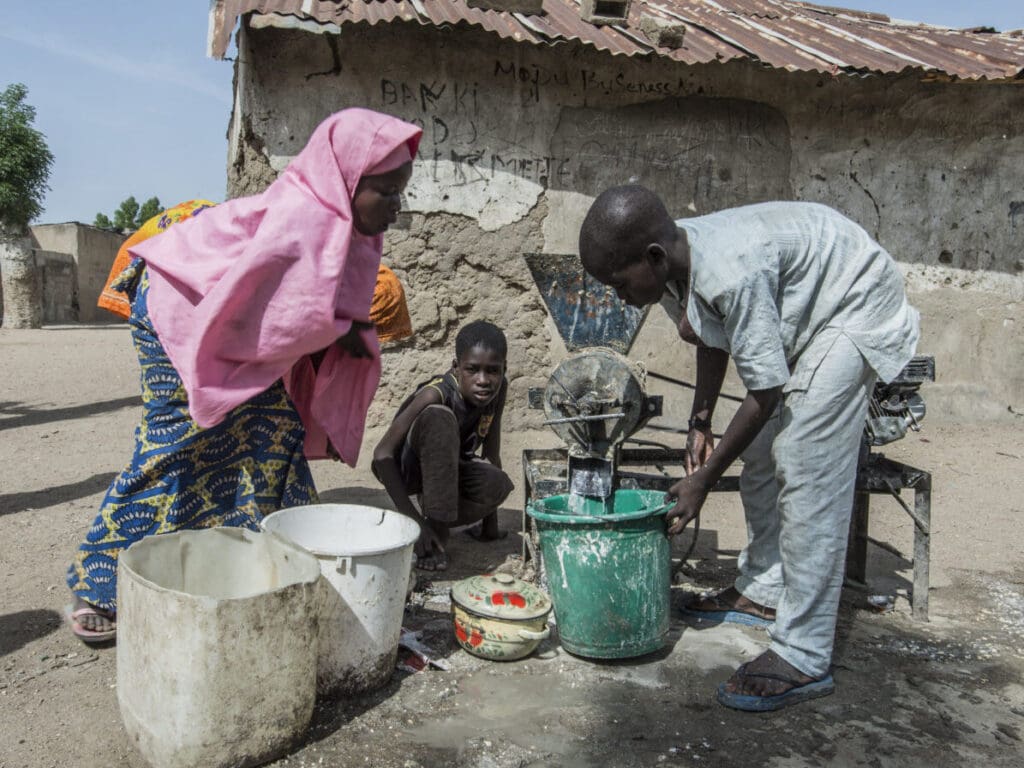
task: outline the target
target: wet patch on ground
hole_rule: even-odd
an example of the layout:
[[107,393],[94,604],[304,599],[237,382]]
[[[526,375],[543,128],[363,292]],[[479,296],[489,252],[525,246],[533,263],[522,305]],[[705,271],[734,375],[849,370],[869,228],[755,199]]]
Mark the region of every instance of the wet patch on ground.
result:
[[578,658],[559,648],[556,633],[525,661],[498,663],[472,657],[457,647],[448,625],[445,581],[433,579],[419,595],[420,605],[407,612],[406,622],[421,629],[423,641],[453,665],[450,672],[396,673],[384,690],[357,701],[320,703],[308,744],[275,766],[350,765],[489,768],[576,768],[669,765],[728,766],[952,766],[956,765],[1019,766],[1024,758],[1024,665],[1015,647],[1020,641],[1005,620],[1013,616],[993,603],[1015,605],[1023,590],[1014,577],[962,575],[955,589],[934,592],[934,622],[914,622],[905,608],[881,615],[865,607],[860,593],[847,591],[842,605],[835,668],[836,694],[772,714],[748,714],[724,709],[714,698],[715,687],[739,664],[757,655],[769,642],[763,630],[728,625],[699,630],[676,616],[664,651],[638,659],[602,662]]

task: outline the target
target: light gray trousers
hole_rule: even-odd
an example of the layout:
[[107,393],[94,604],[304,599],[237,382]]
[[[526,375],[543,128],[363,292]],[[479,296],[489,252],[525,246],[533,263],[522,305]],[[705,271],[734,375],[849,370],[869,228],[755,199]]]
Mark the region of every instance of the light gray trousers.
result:
[[828,671],[831,660],[855,484],[859,447],[875,374],[852,341],[838,329],[826,329],[816,336],[798,361],[779,408],[744,454],[740,485],[748,531],[748,544],[739,557],[738,591],[752,601],[777,610],[776,622],[769,631],[772,650],[805,674],[818,678]]

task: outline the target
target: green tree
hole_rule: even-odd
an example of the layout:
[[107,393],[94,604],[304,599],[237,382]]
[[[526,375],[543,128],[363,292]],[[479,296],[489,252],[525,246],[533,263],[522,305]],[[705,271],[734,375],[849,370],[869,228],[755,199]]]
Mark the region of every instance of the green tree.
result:
[[138,214],[136,229],[140,227],[151,218],[159,214],[163,211],[163,207],[157,197],[151,197],[142,204]]
[[41,213],[53,159],[42,133],[34,128],[35,109],[24,102],[28,92],[24,85],[15,83],[6,87],[0,95],[0,228],[15,233],[25,233],[31,221]]
[[21,84],[11,84],[0,93],[0,278],[4,328],[39,328],[43,318],[41,286],[28,232],[29,223],[41,212],[53,159],[43,135],[33,127],[36,110],[25,102],[27,88]]
[[113,215],[113,220],[102,213],[98,213],[93,221],[94,226],[106,229],[114,229],[123,232],[131,232],[140,228],[145,221],[160,213],[163,209],[158,197],[151,197],[140,206],[133,196],[128,196],[120,205]]
[[139,210],[139,205],[133,195],[125,199],[114,213],[113,218],[113,223],[115,228],[123,232],[130,231],[134,231],[138,226],[136,222]]

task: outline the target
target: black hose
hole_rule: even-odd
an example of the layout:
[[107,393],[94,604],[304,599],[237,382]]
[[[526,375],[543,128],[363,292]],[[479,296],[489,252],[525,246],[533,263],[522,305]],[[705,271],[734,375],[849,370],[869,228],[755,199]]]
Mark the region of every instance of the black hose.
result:
[[[695,389],[695,385],[685,381],[671,377],[648,370],[647,375],[653,378],[675,384],[688,389]],[[737,402],[742,402],[745,398],[723,393],[719,393],[720,398]]]

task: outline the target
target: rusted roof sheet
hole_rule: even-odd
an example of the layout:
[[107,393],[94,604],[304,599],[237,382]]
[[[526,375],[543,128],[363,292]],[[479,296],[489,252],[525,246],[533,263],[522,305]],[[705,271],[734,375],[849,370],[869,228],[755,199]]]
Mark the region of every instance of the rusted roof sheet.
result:
[[[262,24],[303,27],[325,32],[346,24],[408,22],[437,26],[473,25],[506,39],[534,44],[553,44],[573,40],[616,55],[658,55],[691,64],[746,58],[785,70],[839,73],[894,73],[910,68],[966,80],[1024,80],[1024,34],[952,29],[893,20],[884,15],[786,0],[632,0],[628,25],[596,26],[581,20],[578,0],[544,0],[541,16],[469,8],[464,0],[215,0],[210,10],[210,55],[223,58],[238,17],[256,12]],[[660,47],[639,28],[644,14],[685,25],[682,48]]]

